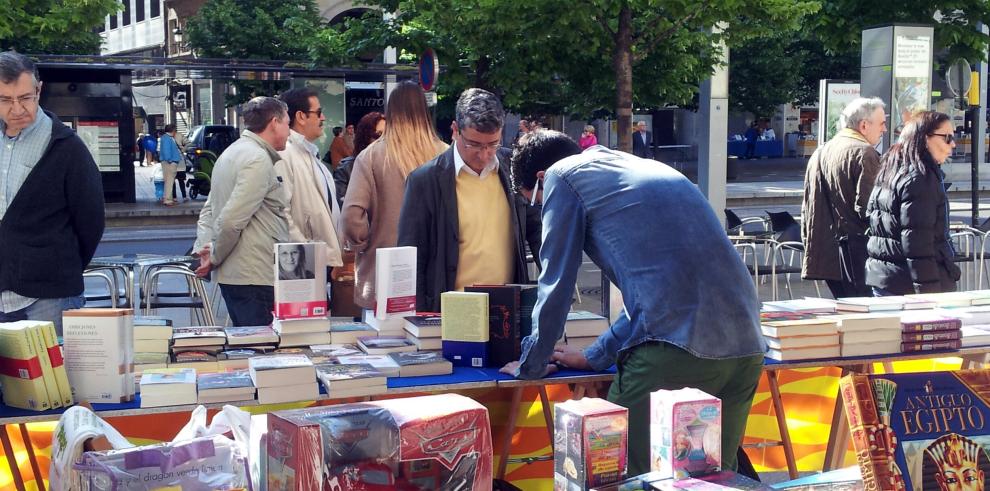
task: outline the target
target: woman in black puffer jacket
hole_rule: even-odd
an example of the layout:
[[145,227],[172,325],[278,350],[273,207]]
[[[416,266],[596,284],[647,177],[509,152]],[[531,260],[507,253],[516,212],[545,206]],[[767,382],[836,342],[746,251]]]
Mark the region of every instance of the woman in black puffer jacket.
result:
[[939,166],[947,159],[955,146],[951,121],[946,114],[927,111],[919,114],[904,128],[899,141],[882,157],[881,166],[867,209],[869,220],[866,272],[866,280],[877,296],[954,291],[961,272],[952,260],[954,255],[948,232],[948,202],[943,185],[943,174]]

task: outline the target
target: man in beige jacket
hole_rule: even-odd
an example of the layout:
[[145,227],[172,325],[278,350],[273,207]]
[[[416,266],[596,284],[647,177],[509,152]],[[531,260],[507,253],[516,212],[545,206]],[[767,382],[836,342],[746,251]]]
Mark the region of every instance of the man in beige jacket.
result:
[[214,270],[233,326],[267,325],[271,323],[274,303],[274,244],[289,240],[287,213],[288,203],[281,180],[275,170],[275,163],[281,159],[277,152],[284,150],[290,131],[287,110],[284,103],[272,97],[256,97],[242,106],[242,115],[246,129],[238,140],[225,150],[218,160],[212,174],[212,189],[200,215],[195,248],[201,263],[195,274],[204,277]]
[[325,119],[316,91],[306,88],[290,89],[279,97],[287,105],[291,131],[284,151],[279,152],[282,160],[275,164],[276,174],[282,177],[282,185],[289,202],[288,222],[290,237],[293,242],[322,242],[327,244],[327,266],[337,267],[342,265],[341,250],[337,237],[336,224],[340,215],[339,205],[335,195],[335,184],[328,170],[320,161],[318,147],[313,143],[323,135],[323,123]]

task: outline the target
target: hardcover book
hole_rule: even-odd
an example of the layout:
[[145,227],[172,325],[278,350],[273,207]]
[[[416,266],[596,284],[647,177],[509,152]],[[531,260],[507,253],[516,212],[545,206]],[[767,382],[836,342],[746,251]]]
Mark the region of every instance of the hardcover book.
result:
[[500,368],[510,362],[518,360],[521,355],[521,340],[519,323],[520,299],[520,290],[518,286],[506,285],[477,285],[465,288],[465,292],[484,293],[488,295],[489,317],[488,366]]
[[919,311],[915,312],[905,312],[901,317],[902,332],[910,333],[934,331],[957,330],[963,325],[961,319],[938,314],[928,311]]
[[519,313],[520,329],[520,338],[528,336],[532,333],[532,316],[538,297],[538,286],[534,284],[511,284],[507,286],[520,287],[520,309]]
[[380,248],[376,250],[375,317],[379,319],[385,319],[392,316],[404,317],[415,313],[416,303],[416,288],[417,254],[416,247],[404,247]]
[[987,452],[990,447],[990,431],[984,423],[990,415],[990,370],[960,370],[962,371],[873,375],[850,374],[840,380],[840,391],[860,469],[867,489],[903,489],[915,491],[942,489],[982,489],[990,466]]
[[577,490],[586,490],[625,479],[627,467],[628,409],[595,397],[557,403],[554,407],[554,489]]
[[953,350],[957,350],[961,348],[962,343],[960,339],[951,339],[949,340],[913,342],[906,342],[901,344],[901,351],[905,353],[909,353],[930,351]]
[[326,244],[319,242],[307,243],[275,243],[274,286],[275,297],[274,312],[276,318],[285,319],[296,318],[323,317],[327,316],[327,285]]

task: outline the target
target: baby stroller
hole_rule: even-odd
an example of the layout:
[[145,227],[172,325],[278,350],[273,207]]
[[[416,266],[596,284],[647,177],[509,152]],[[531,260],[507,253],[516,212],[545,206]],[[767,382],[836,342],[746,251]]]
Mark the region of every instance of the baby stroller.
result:
[[207,150],[197,149],[186,152],[186,157],[189,162],[188,168],[191,176],[187,181],[187,185],[189,189],[189,195],[191,199],[195,199],[201,194],[205,196],[209,194],[211,186],[211,177],[213,169],[218,156]]

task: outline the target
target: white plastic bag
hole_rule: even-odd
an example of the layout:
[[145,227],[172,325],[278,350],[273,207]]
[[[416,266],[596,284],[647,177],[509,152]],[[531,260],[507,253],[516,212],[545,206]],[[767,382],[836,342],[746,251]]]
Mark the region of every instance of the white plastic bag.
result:
[[134,446],[114,428],[90,410],[80,406],[73,406],[66,410],[61,416],[53,434],[49,475],[50,489],[56,490],[77,491],[81,489],[78,473],[73,469],[73,464],[79,461],[83,453],[84,443],[89,439],[105,436],[114,449],[122,449]]

